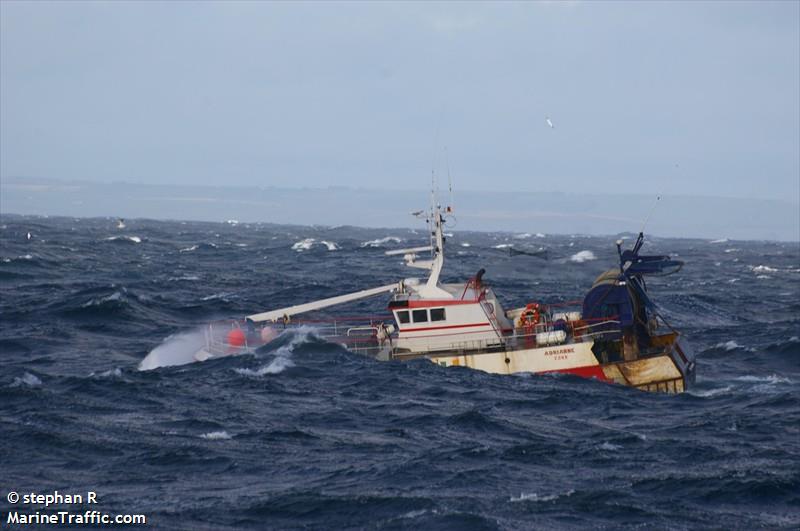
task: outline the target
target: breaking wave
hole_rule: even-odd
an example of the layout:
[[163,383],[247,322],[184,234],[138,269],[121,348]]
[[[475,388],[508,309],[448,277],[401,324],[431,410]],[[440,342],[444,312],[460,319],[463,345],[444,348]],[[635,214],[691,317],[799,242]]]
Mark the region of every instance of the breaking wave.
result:
[[583,250],[574,254],[570,257],[570,261],[578,263],[583,263],[589,261],[596,260],[596,256],[592,251],[588,250]]
[[305,251],[312,249],[316,245],[320,245],[325,247],[329,251],[335,251],[339,249],[339,245],[334,242],[326,241],[324,240],[318,241],[314,238],[307,238],[293,244],[291,248],[292,250],[300,252]]
[[361,248],[368,247],[381,247],[388,243],[399,243],[403,241],[403,239],[398,237],[392,236],[388,236],[382,238],[371,240],[361,243]]
[[737,349],[742,349],[743,347],[733,340],[728,340],[730,341],[717,343],[714,348],[719,349],[723,349],[727,351],[731,351]]
[[104,239],[107,241],[116,241],[136,243],[142,243],[142,238],[135,236],[112,236]]
[[270,354],[267,354],[274,357],[267,363],[256,369],[246,368],[237,368],[233,370],[240,375],[251,377],[262,377],[262,376],[279,374],[290,368],[295,366],[293,359],[294,352],[297,347],[313,340],[316,336],[313,328],[304,326],[288,331],[289,341]]
[[290,355],[281,353],[267,364],[257,369],[240,368],[234,369],[236,373],[246,376],[257,377],[268,375],[279,374],[286,370],[286,369],[294,366],[294,364],[290,357]]

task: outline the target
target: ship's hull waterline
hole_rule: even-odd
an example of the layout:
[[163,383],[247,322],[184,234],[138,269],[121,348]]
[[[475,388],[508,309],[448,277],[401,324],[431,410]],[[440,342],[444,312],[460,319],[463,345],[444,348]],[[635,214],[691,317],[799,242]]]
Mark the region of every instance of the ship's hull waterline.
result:
[[695,373],[694,356],[684,341],[672,334],[662,336],[669,342],[660,353],[654,353],[634,359],[603,363],[599,362],[592,350],[594,343],[589,342],[507,350],[458,352],[445,352],[432,354],[404,353],[391,355],[393,359],[403,360],[425,358],[443,367],[464,367],[496,374],[516,374],[520,373],[543,374],[568,374],[631,387],[644,391],[672,393],[682,393],[694,383]]

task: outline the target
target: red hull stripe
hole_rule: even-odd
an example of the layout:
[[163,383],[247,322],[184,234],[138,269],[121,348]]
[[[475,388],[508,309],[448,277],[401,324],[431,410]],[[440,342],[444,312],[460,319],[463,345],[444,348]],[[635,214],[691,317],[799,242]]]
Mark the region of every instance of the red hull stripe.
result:
[[593,365],[591,366],[586,366],[546,371],[542,371],[538,374],[558,373],[565,374],[572,374],[586,378],[595,378],[602,381],[611,381],[605,375],[600,365]]
[[401,333],[409,332],[426,331],[438,330],[447,329],[464,328],[471,327],[489,327],[492,325],[489,323],[477,323],[473,324],[452,325],[446,326],[423,327],[415,328],[399,328]]

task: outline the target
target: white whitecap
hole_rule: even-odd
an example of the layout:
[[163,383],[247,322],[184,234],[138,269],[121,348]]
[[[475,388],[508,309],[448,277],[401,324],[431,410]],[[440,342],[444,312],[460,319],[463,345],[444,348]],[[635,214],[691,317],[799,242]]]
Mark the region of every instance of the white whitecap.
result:
[[725,243],[726,243],[730,240],[726,238],[722,238],[722,239],[713,240],[708,243],[714,244]]
[[540,495],[536,493],[522,493],[517,497],[513,496],[508,500],[513,503],[526,501],[533,502],[544,502],[553,501],[559,498],[571,496],[575,491],[572,489],[564,493],[560,494]]
[[471,247],[471,244],[466,242],[460,244],[462,245],[460,246],[465,247]]
[[233,295],[233,293],[227,292],[218,292],[220,293],[215,293],[201,298],[202,301],[216,300],[217,299],[226,300],[229,296]]
[[595,260],[597,258],[592,251],[588,250],[582,250],[575,254],[570,257],[570,260],[577,263],[583,263],[587,261]]
[[792,382],[791,378],[779,376],[775,374],[767,376],[759,376],[749,375],[741,376],[734,379],[741,382],[756,383],[761,383],[773,385],[780,384],[791,384]]
[[323,240],[318,242],[315,238],[307,238],[293,244],[291,249],[300,252],[309,250],[316,245],[324,245],[328,251],[334,251],[339,249],[338,245],[334,242],[327,241]]
[[704,391],[693,390],[689,390],[688,393],[694,396],[706,398],[715,396],[723,394],[729,394],[732,388],[731,386],[726,386],[721,388],[716,388]]
[[725,349],[726,351],[730,351],[739,348],[744,348],[735,341],[731,340],[726,342],[721,342],[716,344],[714,348],[721,349]]
[[30,373],[25,372],[22,377],[15,377],[10,387],[37,387],[42,385],[42,381],[36,376]]
[[622,446],[607,442],[603,442],[602,444],[598,445],[598,449],[606,451],[616,451],[622,449]]
[[126,240],[130,241],[134,243],[141,243],[142,241],[141,237],[135,236],[114,236],[106,238],[107,241]]
[[122,376],[122,372],[121,368],[108,369],[109,370],[98,373],[93,372],[88,376],[98,378],[119,378]]
[[191,252],[196,250],[200,247],[197,245],[192,245],[192,246],[178,250],[182,253],[185,252]]
[[201,438],[208,440],[227,440],[233,437],[224,430],[222,431],[217,431],[205,433],[200,435]]
[[399,516],[400,519],[413,519],[426,514],[429,512],[427,509],[423,509],[419,510],[416,510],[410,511]]
[[81,305],[84,308],[101,305],[106,302],[112,302],[121,300],[123,295],[120,291],[116,291],[111,294],[104,297],[98,298],[94,298]]
[[751,266],[750,269],[755,273],[759,273],[775,272],[779,271],[775,268],[770,267],[765,265],[760,265],[756,266]]
[[501,249],[508,248],[514,246],[511,244],[497,244],[499,245],[495,245],[493,248],[497,249]]
[[291,249],[299,252],[311,249],[314,244],[316,240],[312,238],[308,238],[297,242],[292,245]]
[[288,356],[283,355],[279,355],[266,365],[254,370],[253,369],[241,368],[234,369],[236,373],[246,376],[255,377],[259,377],[267,375],[279,374],[288,368],[294,366],[294,364]]
[[288,368],[295,366],[292,360],[293,351],[296,347],[306,342],[313,334],[313,328],[302,326],[295,331],[295,332],[288,344],[282,346],[274,352],[275,357],[267,364],[257,369],[239,368],[234,369],[235,372],[244,376],[253,377],[260,377],[268,375],[280,374]]
[[403,240],[401,238],[393,236],[389,236],[377,239],[364,242],[361,245],[362,248],[367,247],[380,247],[388,243],[399,243]]

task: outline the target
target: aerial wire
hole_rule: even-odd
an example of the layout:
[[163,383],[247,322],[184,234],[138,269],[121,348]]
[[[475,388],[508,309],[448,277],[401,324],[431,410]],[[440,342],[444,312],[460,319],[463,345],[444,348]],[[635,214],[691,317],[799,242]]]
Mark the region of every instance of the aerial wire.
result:
[[661,199],[661,194],[659,193],[656,198],[643,224],[640,232],[643,233],[647,224],[648,223],[658,204],[658,203]]

